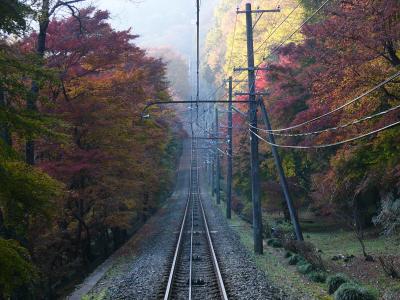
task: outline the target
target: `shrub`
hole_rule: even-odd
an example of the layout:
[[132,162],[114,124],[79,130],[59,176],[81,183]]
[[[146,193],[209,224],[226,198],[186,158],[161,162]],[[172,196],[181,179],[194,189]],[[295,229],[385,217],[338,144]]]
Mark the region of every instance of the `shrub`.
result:
[[327,282],[328,286],[328,290],[329,294],[333,294],[341,285],[350,281],[348,277],[346,275],[338,273],[339,274],[332,275],[328,277]]
[[28,251],[15,240],[6,240],[0,237],[0,299],[8,299],[15,292],[27,286],[31,286],[38,278],[37,271],[31,261]]
[[311,264],[307,263],[302,263],[302,261],[300,261],[297,265],[297,269],[299,273],[304,274],[308,274],[314,271],[315,271],[315,269]]
[[267,241],[267,245],[270,246],[275,247],[273,248],[278,248],[282,247],[282,244],[280,240],[276,239],[270,239]]
[[282,241],[280,241],[276,239],[274,241],[273,239],[272,246],[272,247],[277,248],[281,248],[283,246],[281,242]]
[[293,225],[289,222],[280,220],[271,226],[271,235],[276,238],[281,239],[290,240],[294,240],[295,238],[294,229]]
[[325,266],[324,266],[322,258],[320,254],[312,243],[308,242],[292,240],[283,240],[283,247],[288,251],[295,253],[297,253],[305,258],[306,262],[307,261],[318,269],[325,270]]
[[285,258],[289,258],[293,256],[293,253],[289,251],[286,251],[284,256]]
[[335,300],[375,300],[377,299],[375,295],[370,291],[364,287],[358,285],[353,283],[343,283],[335,293]]
[[327,273],[322,271],[311,271],[307,276],[311,281],[321,283],[325,283],[327,278]]
[[296,255],[291,256],[289,260],[289,265],[295,265],[299,263],[301,261],[305,262],[303,261],[305,261],[304,258],[299,255],[296,254]]
[[381,199],[381,208],[378,215],[375,217],[373,219],[374,224],[382,226],[384,235],[391,235],[396,233],[400,231],[400,198],[396,198],[391,192],[385,197]]

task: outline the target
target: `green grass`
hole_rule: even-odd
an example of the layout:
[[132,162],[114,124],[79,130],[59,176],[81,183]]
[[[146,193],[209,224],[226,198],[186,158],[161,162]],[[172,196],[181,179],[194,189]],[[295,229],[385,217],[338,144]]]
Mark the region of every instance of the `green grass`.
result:
[[[299,274],[296,270],[297,266],[288,266],[288,258],[284,258],[286,252],[282,249],[273,249],[271,239],[270,246],[264,246],[265,252],[263,256],[252,255],[259,269],[264,270],[272,282],[277,286],[287,291],[300,299],[332,299],[332,296],[328,296],[326,284],[322,284],[310,282],[304,275]],[[331,262],[332,257],[340,254],[347,255],[353,255],[359,258],[363,256],[361,246],[359,242],[356,238],[354,232],[346,230],[340,229],[339,224],[335,223],[333,219],[327,219],[315,218],[311,214],[301,222],[305,240],[314,244],[318,249],[322,250],[322,258],[327,262]],[[400,242],[400,236],[387,238],[383,236],[377,236],[371,231],[366,230],[364,241],[367,253],[375,256],[389,254],[397,256]],[[231,226],[239,235],[243,244],[247,247],[250,253],[253,253],[253,249],[252,230],[249,224],[244,221],[234,214],[232,214]],[[350,278],[361,282],[368,287],[374,287],[378,289],[385,288],[379,291],[381,297],[386,289],[395,287],[397,282],[380,273],[380,266],[376,265],[377,270],[375,278]],[[269,215],[264,217],[264,221],[270,221],[273,216]],[[220,208],[225,215],[225,205],[223,202]],[[344,264],[341,260],[338,264]],[[353,274],[350,270],[349,274]]]
[[[242,220],[232,212],[232,219],[228,222],[240,237],[241,241],[251,254],[258,268],[266,273],[267,277],[274,283],[274,285],[284,290],[296,299],[311,299],[328,300],[333,299],[326,291],[326,287],[324,284],[311,282],[296,271],[296,266],[289,266],[284,256],[285,251],[282,249],[273,249],[265,245],[263,255],[257,255],[253,254],[253,245],[252,230],[250,225]],[[223,202],[219,207],[222,213],[225,214],[225,205]]]
[[[330,258],[335,255],[342,254],[360,256],[362,255],[361,247],[353,232],[339,230],[332,232],[305,232],[305,239],[313,243],[317,248],[322,250],[325,257]],[[397,238],[386,238],[382,236],[375,238],[366,238],[364,242],[366,247],[367,253],[378,254],[392,254],[397,253],[399,245]]]

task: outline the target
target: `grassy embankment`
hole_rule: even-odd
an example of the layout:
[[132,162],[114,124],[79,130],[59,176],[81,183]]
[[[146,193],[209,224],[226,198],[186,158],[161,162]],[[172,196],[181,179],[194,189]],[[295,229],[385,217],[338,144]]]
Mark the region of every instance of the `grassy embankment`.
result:
[[[337,224],[313,218],[305,220],[301,224],[303,229],[305,240],[313,243],[316,247],[322,251],[321,255],[326,263],[329,275],[339,272],[348,274],[351,278],[367,286],[375,289],[381,297],[387,289],[399,288],[399,282],[386,276],[383,271],[377,259],[373,262],[366,262],[363,257],[360,245],[353,232],[351,232],[338,228]],[[297,272],[296,267],[289,265],[286,258],[284,258],[285,250],[281,248],[273,248],[265,244],[264,251],[264,255],[252,255],[259,268],[265,271],[272,282],[277,286],[285,290],[296,299],[334,299],[327,292],[326,284],[316,283],[311,281],[305,276]],[[399,243],[399,238],[387,238],[367,232],[365,242],[367,253],[376,258],[381,255],[398,255]],[[232,219],[228,222],[239,235],[243,244],[252,252],[253,248],[252,231],[250,224],[243,220],[234,213]],[[336,261],[332,261],[332,257],[337,255],[356,256],[346,263],[342,260]],[[220,207],[223,214],[226,211],[224,202]]]

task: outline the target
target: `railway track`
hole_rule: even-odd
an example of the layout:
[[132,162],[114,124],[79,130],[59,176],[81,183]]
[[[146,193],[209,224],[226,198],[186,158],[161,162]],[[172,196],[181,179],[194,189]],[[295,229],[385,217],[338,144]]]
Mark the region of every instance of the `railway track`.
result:
[[224,284],[214,249],[200,193],[199,180],[198,162],[196,146],[196,142],[192,140],[191,155],[190,181],[187,201],[176,246],[165,292],[161,298],[165,300],[172,299],[199,299],[203,300],[212,299],[228,299]]

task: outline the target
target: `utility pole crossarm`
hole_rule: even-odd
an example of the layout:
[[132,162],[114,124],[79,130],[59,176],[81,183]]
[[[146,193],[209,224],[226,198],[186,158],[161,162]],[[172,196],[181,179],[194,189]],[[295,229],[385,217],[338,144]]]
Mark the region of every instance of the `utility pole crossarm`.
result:
[[265,96],[270,94],[267,92],[257,92],[253,93],[243,92],[235,92],[235,96],[251,96],[249,95],[254,96]]
[[[252,15],[255,13],[265,14],[263,13],[273,13],[280,12],[280,8],[265,10],[252,10],[251,3],[247,3],[244,11],[237,10],[238,14],[246,14],[247,53],[247,68],[240,68],[241,71],[248,71],[248,89],[249,93],[243,93],[241,94],[249,97],[249,111],[248,111],[250,127],[257,128],[257,112],[258,102],[256,98],[256,76],[255,71],[268,68],[260,68],[256,67],[254,62],[253,21]],[[253,209],[253,228],[254,252],[258,254],[263,254],[263,237],[262,214],[260,188],[259,151],[258,146],[257,129],[256,129],[250,133],[250,150],[251,180],[252,201]]]
[[267,71],[271,69],[268,67],[251,67],[247,68],[241,67],[236,67],[233,69],[235,73],[236,72],[250,71],[248,70],[253,71]]
[[279,7],[275,9],[265,10],[252,10],[250,11],[244,10],[245,11],[237,10],[237,14],[255,13],[266,13],[281,12],[280,7]]

